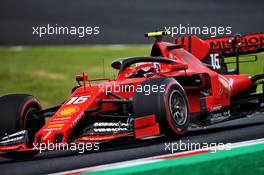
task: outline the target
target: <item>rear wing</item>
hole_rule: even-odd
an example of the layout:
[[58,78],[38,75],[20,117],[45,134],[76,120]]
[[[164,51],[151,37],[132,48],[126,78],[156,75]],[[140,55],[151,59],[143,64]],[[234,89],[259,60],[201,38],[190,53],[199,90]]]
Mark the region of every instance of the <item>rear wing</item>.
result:
[[257,33],[255,34],[248,34],[241,36],[240,35],[223,37],[214,38],[204,39],[204,41],[210,45],[210,52],[213,53],[220,53],[224,56],[227,57],[236,56],[236,48],[233,42],[235,39],[236,41],[236,36],[239,36],[238,41],[239,39],[239,54],[241,55],[253,53],[263,52],[264,50],[264,33]]
[[174,41],[175,44],[183,45],[183,47],[194,55],[198,58],[202,60],[203,59],[211,53],[220,53],[222,56],[227,57],[236,56],[237,52],[237,47],[240,55],[255,53],[262,52],[264,51],[264,33],[257,33],[255,34],[247,34],[242,36],[240,35],[221,37],[205,39],[202,40],[195,36],[188,36],[176,38]]
[[[236,69],[231,73],[239,74],[239,63],[246,62],[253,62],[257,61],[257,55],[252,55],[254,59],[252,60],[239,60],[240,55],[256,53],[264,51],[264,33],[257,33],[255,34],[247,34],[242,36],[240,35],[222,37],[205,39],[203,40],[194,35],[176,38],[174,41],[175,44],[182,45],[184,49],[191,53],[207,65],[211,65],[213,69],[220,73],[226,74],[229,73],[227,69],[227,65],[225,64],[229,64],[236,63]],[[225,62],[224,57],[231,57],[235,56],[236,58],[235,62]]]

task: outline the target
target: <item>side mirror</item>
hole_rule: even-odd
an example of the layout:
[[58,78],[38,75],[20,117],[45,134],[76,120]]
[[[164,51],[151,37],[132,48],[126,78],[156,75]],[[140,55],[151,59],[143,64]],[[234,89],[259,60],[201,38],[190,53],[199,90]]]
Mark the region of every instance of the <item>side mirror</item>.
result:
[[82,74],[76,75],[76,80],[77,82],[84,81],[82,82],[88,81],[88,75],[83,72]]

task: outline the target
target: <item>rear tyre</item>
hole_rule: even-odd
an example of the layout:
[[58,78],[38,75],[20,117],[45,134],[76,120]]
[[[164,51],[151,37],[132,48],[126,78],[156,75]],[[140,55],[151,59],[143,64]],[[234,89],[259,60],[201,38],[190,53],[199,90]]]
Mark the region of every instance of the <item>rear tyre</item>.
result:
[[153,79],[145,81],[140,85],[143,87],[147,85],[151,87],[158,86],[159,88],[159,92],[154,92],[149,93],[143,92],[136,92],[134,96],[133,110],[135,117],[140,117],[148,115],[156,115],[156,120],[160,125],[161,132],[167,135],[182,135],[187,131],[190,121],[189,107],[186,95],[183,89],[179,83],[175,79],[171,78],[159,78],[157,79]]
[[[35,133],[45,124],[45,122],[44,118],[38,118],[37,116],[33,115],[32,114],[40,110],[41,108],[40,104],[39,103],[33,96],[25,94],[10,94],[12,95],[8,95],[0,97],[0,136],[1,138],[5,136],[5,135],[9,135],[22,130],[27,130],[28,132],[28,146],[31,147],[34,140]],[[10,158],[17,158],[15,154],[11,154],[12,155],[11,157],[7,156],[5,157]],[[33,155],[27,154],[31,157]]]

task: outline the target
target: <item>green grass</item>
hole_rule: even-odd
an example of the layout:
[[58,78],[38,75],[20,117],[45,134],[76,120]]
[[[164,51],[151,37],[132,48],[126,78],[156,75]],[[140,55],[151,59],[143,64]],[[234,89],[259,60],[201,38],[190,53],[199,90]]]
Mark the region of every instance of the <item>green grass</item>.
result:
[[[261,73],[264,73],[264,52],[262,53],[257,54],[258,60],[257,58],[257,62],[250,62],[240,63],[240,69],[241,73],[248,73],[253,75]],[[240,61],[253,61],[255,58],[251,55],[244,55],[240,56]],[[227,57],[226,62],[234,62],[235,60],[235,58],[228,58]],[[231,69],[235,68],[235,64],[228,64],[228,69]]]
[[[90,79],[100,77],[104,77],[103,68],[105,66],[105,77],[114,78],[117,72],[109,66],[113,60],[118,58],[134,56],[145,56],[149,55],[151,46],[145,45],[129,45],[127,46],[52,46],[16,47],[0,47],[0,96],[12,93],[27,93],[36,96],[45,107],[51,106],[59,103],[69,96],[72,88],[76,84],[75,79],[75,75],[79,74],[83,71],[87,73]],[[259,54],[259,63],[242,64],[241,66],[242,72],[252,73],[255,74],[263,71],[264,54]]]
[[145,56],[149,54],[150,46],[142,45],[137,46],[64,46],[32,47],[0,47],[0,96],[12,93],[26,93],[31,94],[38,98],[44,107],[51,106],[59,103],[69,96],[73,86],[77,84],[75,81],[75,75],[79,74],[83,71],[88,74],[90,79],[94,78],[103,77],[104,75],[103,67],[105,67],[105,73],[106,77],[111,78],[115,77],[116,71],[110,67],[112,60],[123,57],[138,56]]

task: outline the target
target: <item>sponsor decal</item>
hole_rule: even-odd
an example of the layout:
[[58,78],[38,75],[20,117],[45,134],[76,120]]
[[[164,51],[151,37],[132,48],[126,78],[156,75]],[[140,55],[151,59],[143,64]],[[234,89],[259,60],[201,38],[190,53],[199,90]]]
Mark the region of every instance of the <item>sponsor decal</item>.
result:
[[[264,38],[262,34],[256,34],[252,36],[245,35],[247,36],[243,36],[241,42],[239,50],[243,52],[251,51],[255,51],[264,48]],[[225,38],[221,38],[218,40],[209,41],[209,43],[212,49],[213,49],[217,52],[220,52],[223,48],[224,50],[224,54],[236,53],[235,52],[235,50],[234,50],[232,45],[229,40],[232,38],[227,37]]]
[[230,110],[223,110],[223,111],[215,113],[212,113],[211,116],[211,121],[217,121],[224,120],[230,117],[231,115],[230,114]]
[[59,121],[52,121],[48,123],[50,124],[54,124],[65,123],[69,120],[61,120]]
[[218,111],[222,109],[222,106],[220,105],[218,106],[213,106],[210,110],[210,112]]
[[66,121],[72,118],[70,117],[59,117],[51,120],[57,121],[61,121],[66,120]]
[[96,122],[94,123],[94,127],[108,127],[106,126],[111,127],[118,127],[122,126],[125,127],[129,126],[129,123],[123,123],[119,121],[120,122]]
[[122,131],[126,131],[129,129],[125,128],[94,128],[94,130],[93,128],[94,132],[115,132]]
[[79,110],[79,108],[75,106],[71,106],[73,107],[67,107],[60,110],[58,114],[60,116],[69,116],[75,113]]
[[18,135],[23,135],[27,134],[27,131],[25,130],[21,130],[23,131],[20,131],[16,133],[3,137],[1,140],[9,139],[11,137],[20,136]]
[[61,128],[44,128],[43,131],[56,131],[61,130]]
[[64,126],[63,122],[62,124],[50,124],[46,127],[49,128],[59,128]]
[[27,131],[25,130],[23,130],[16,133],[12,133],[14,134],[8,135],[6,136],[1,139],[0,138],[0,143],[1,147],[3,145],[9,144],[12,145],[10,144],[15,144],[19,143],[26,142],[27,136]]
[[7,143],[19,141],[24,139],[24,136],[21,136],[17,137],[5,140],[0,142],[0,144],[6,144]]

